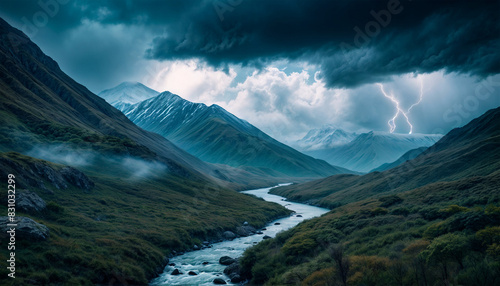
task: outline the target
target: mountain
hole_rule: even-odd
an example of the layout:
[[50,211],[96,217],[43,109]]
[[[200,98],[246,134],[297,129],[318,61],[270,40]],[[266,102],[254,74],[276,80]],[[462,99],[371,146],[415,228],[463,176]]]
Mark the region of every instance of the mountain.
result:
[[[500,169],[500,107],[489,111],[480,117],[473,120],[464,127],[453,129],[435,144],[428,148],[415,159],[407,161],[396,167],[382,172],[374,172],[362,176],[350,175],[340,175],[293,186],[280,188],[276,193],[290,198],[328,206],[343,204],[372,196],[376,194],[403,192],[424,186],[432,183],[457,181],[466,178],[480,178],[497,173]],[[468,189],[468,185],[461,185],[459,189]]]
[[374,169],[369,172],[372,172],[379,171],[379,172],[391,169],[392,168],[396,167],[409,160],[411,160],[415,158],[425,151],[428,147],[421,147],[419,148],[413,149],[407,152],[395,161],[391,163],[387,163],[383,164],[377,168]]
[[145,129],[162,135],[190,153],[207,162],[245,168],[250,167],[273,170],[285,175],[295,177],[317,177],[350,172],[347,170],[332,166],[325,162],[305,155],[275,140],[246,121],[240,119],[217,105],[206,106],[205,104],[191,102],[169,92],[164,92],[155,97],[122,109],[123,113],[136,124]]
[[310,130],[302,139],[298,140],[295,144],[300,151],[309,151],[321,149],[326,149],[346,144],[350,142],[356,138],[357,134],[344,131],[344,130],[336,128],[332,126],[328,126],[323,128]]
[[427,147],[432,145],[440,139],[443,135],[433,134],[397,134],[371,131],[367,133],[362,133],[349,143],[342,145],[326,149],[313,150],[303,152],[311,156],[325,160],[331,164],[356,171],[363,172],[368,172],[382,164],[392,162],[396,160],[409,150],[421,147]]
[[98,95],[112,105],[116,105],[118,104],[125,106],[131,105],[140,102],[158,95],[158,92],[138,82],[123,82],[117,86],[100,92]]
[[[173,251],[187,251],[203,241],[217,241],[225,230],[234,230],[246,221],[259,228],[270,220],[290,213],[284,208],[237,192],[229,187],[243,188],[242,182],[263,184],[266,178],[233,168],[208,164],[182,150],[160,135],[141,129],[115,108],[64,73],[55,61],[46,55],[23,33],[0,18],[0,173],[4,189],[16,187],[16,262],[19,266],[14,283],[7,275],[7,259],[12,249],[0,248],[0,284],[33,285],[144,285],[164,267]],[[1,241],[6,241],[8,192],[0,192],[0,231]]]
[[272,193],[281,195],[293,200],[306,202],[332,208],[328,214],[303,222],[299,225],[247,250],[241,259],[241,273],[253,285],[292,285],[297,284],[316,285],[496,285],[500,280],[499,246],[500,219],[500,107],[488,111],[463,127],[452,130],[436,143],[415,158],[383,172],[373,172],[362,176],[350,175],[336,175],[324,179],[273,189]]

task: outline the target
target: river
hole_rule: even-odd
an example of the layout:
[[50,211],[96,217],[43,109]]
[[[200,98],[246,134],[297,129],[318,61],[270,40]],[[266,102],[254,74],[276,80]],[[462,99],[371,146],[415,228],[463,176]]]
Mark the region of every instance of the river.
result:
[[[268,193],[271,188],[254,189],[241,192],[254,195],[262,198],[267,201],[278,203],[295,212],[293,215],[273,221],[266,228],[266,230],[262,230],[263,234],[237,238],[231,241],[226,241],[212,244],[212,247],[190,252],[171,258],[169,263],[175,263],[175,266],[166,266],[163,273],[158,277],[151,281],[149,285],[214,285],[213,280],[216,278],[222,278],[231,286],[230,279],[222,272],[226,266],[218,264],[221,256],[228,256],[235,258],[240,257],[247,248],[263,240],[263,236],[267,235],[273,238],[279,232],[289,229],[295,226],[303,220],[319,216],[329,211],[328,209],[287,201],[282,197]],[[177,268],[183,274],[179,275],[171,275],[172,271]],[[199,274],[194,276],[188,275],[188,271],[193,271]],[[203,264],[203,262],[208,262],[208,264]]]

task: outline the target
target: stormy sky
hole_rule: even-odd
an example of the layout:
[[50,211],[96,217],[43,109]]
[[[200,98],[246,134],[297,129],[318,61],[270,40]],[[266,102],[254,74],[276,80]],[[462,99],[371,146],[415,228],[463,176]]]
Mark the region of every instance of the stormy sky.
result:
[[[454,127],[460,126],[500,103],[500,1],[336,0],[240,0],[90,1],[49,0],[31,1],[2,1],[0,5],[0,16],[16,27],[22,30],[50,56],[57,60],[64,71],[96,93],[125,81],[137,81],[159,91],[169,90],[189,100],[209,104],[216,103],[280,140],[289,141],[299,138],[310,129],[331,125],[351,131],[389,131],[388,121],[397,113],[396,101],[401,111],[406,113],[415,133],[445,133]],[[401,114],[396,120],[395,132],[408,133],[410,127]],[[384,90],[392,99],[385,97],[377,83],[383,84]],[[416,102],[420,103],[407,111]]]

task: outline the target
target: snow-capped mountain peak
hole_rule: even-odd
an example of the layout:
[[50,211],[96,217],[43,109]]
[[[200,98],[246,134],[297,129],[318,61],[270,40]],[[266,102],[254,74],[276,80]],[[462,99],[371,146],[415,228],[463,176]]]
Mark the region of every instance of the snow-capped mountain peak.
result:
[[330,148],[346,144],[352,141],[358,135],[355,133],[347,132],[339,128],[336,128],[332,126],[327,126],[320,129],[315,129],[311,130],[301,139],[297,143],[298,148],[305,151],[323,149]]
[[157,96],[159,92],[148,87],[138,82],[123,82],[117,86],[110,89],[105,90],[97,94],[104,99],[109,103],[115,106],[121,104],[131,105],[148,99],[152,97]]

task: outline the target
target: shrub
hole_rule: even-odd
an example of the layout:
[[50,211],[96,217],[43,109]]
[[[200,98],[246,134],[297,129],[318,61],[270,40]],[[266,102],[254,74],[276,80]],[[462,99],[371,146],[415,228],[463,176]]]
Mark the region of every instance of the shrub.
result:
[[444,209],[441,209],[440,212],[441,212],[448,216],[453,215],[457,213],[464,212],[468,212],[469,210],[468,208],[456,205],[451,205]]
[[379,202],[380,201],[383,203],[379,206],[384,207],[389,207],[399,203],[403,202],[403,199],[396,195],[389,195],[391,196],[387,196],[379,198]]
[[409,209],[405,207],[400,207],[402,208],[397,208],[391,211],[390,213],[393,215],[398,215],[407,216],[410,212],[410,210]]
[[378,207],[371,211],[371,215],[373,216],[384,215],[388,213],[388,210],[386,208]]
[[298,256],[302,256],[307,254],[311,252],[317,245],[316,241],[314,239],[310,238],[308,234],[306,233],[294,236],[286,242],[283,246],[282,250],[285,254],[285,255],[294,257]]

